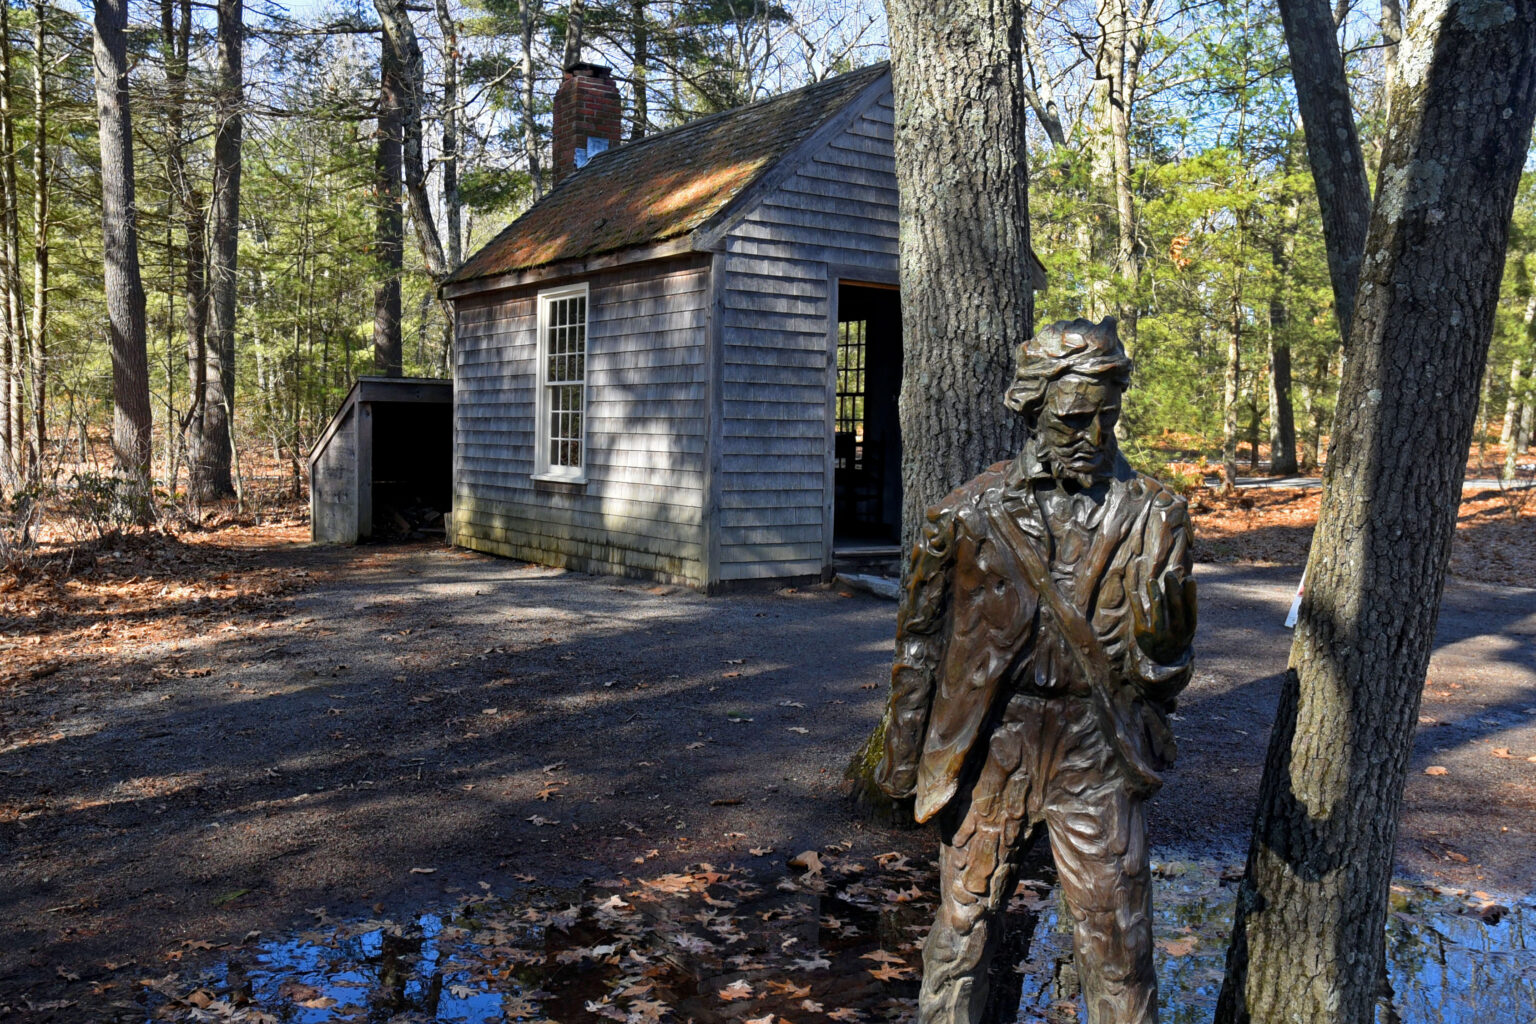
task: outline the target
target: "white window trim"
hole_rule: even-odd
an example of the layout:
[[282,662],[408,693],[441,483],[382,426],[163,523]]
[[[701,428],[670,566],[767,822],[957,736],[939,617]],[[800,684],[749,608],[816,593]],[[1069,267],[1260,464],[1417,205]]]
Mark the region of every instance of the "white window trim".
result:
[[[587,432],[587,382],[589,375],[591,308],[589,284],[581,283],[538,292],[537,320],[536,406],[534,438],[535,456],[533,480],[573,484],[585,484],[588,461]],[[553,302],[580,296],[585,299],[586,321],[584,335],[584,359],[580,407],[582,427],[580,440],[581,462],[580,467],[552,466],[549,459],[550,425],[548,370],[548,338],[549,312]]]

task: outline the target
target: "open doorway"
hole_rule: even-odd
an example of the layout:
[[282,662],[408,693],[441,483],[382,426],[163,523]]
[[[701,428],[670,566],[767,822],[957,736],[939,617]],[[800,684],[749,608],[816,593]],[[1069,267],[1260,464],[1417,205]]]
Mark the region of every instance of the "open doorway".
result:
[[838,283],[837,376],[834,440],[835,477],[834,544],[839,551],[862,547],[885,547],[899,543],[901,507],[901,442],[897,401],[902,377],[902,342],[899,292],[894,286]]

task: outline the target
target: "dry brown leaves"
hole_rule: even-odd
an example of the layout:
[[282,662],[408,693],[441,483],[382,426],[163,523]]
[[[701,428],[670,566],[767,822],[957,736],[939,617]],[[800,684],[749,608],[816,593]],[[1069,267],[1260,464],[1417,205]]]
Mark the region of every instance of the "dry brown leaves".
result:
[[[23,570],[0,573],[0,693],[74,666],[116,664],[150,644],[171,643],[250,626],[282,596],[306,585],[312,574],[294,563],[288,551],[308,541],[308,527],[291,516],[261,525],[233,520],[212,529],[172,534],[153,529],[96,545],[46,548],[39,559]],[[208,668],[178,665],[173,659],[161,659],[151,671],[162,678],[208,674]],[[267,628],[269,624],[257,621],[253,628]]]
[[[1317,519],[1321,493],[1320,488],[1288,489],[1245,489],[1225,498],[1208,489],[1197,489],[1188,496],[1196,534],[1195,558],[1225,563],[1304,565]],[[1536,564],[1536,500],[1522,504],[1496,489],[1466,492],[1458,514],[1458,529],[1452,550],[1450,572],[1455,578],[1503,585],[1531,586],[1531,566]]]

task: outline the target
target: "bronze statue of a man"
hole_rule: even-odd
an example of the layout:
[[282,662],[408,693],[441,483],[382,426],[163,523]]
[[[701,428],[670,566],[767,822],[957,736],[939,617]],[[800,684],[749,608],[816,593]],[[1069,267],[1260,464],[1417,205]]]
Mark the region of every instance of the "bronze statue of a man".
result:
[[899,615],[885,751],[876,778],[891,797],[916,796],[916,818],[939,824],[941,904],[925,946],[919,1024],[980,1021],[987,1000],[987,973],[1019,862],[1044,825],[1075,926],[1076,959],[1091,1024],[1144,1024],[1157,1021],[1145,808],[1176,752],[1166,717],[1189,678],[1196,608],[1186,504],[1161,484],[1132,470],[1118,450],[1114,430],[1131,367],[1111,319],[1054,323],[1021,348],[1005,403],[1028,423],[1029,437],[1016,459],[993,466],[931,508],[914,551]]

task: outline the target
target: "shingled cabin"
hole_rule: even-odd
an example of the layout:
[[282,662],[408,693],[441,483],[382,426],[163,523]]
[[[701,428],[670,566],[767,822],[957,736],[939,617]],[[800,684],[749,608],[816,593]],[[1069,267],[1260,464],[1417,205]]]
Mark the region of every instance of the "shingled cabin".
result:
[[740,581],[822,576],[840,551],[895,546],[899,531],[901,446],[896,407],[902,359],[891,89],[888,64],[879,64],[621,145],[618,92],[606,68],[578,63],[567,72],[554,105],[555,188],[460,267],[443,288],[456,310],[452,542],[467,548],[587,571],[653,578],[713,591]]

